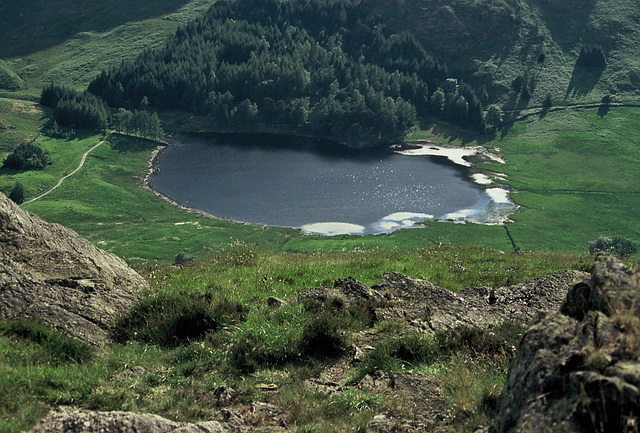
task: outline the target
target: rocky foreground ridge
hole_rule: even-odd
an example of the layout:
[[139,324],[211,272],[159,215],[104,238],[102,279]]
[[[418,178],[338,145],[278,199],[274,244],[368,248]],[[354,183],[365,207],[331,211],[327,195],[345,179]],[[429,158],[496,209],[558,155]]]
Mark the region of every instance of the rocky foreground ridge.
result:
[[[385,273],[378,284],[369,287],[352,278],[338,279],[332,287],[303,290],[298,299],[268,299],[273,309],[292,302],[337,302],[372,305],[373,320],[394,319],[425,335],[461,327],[489,328],[508,319],[532,325],[519,344],[500,397],[495,425],[485,428],[484,433],[541,432],[637,432],[640,427],[640,286],[640,274],[610,256],[597,255],[591,274],[568,270],[516,285],[502,288],[472,287],[454,293],[427,282],[396,273]],[[96,346],[109,343],[108,335],[118,317],[130,309],[147,283],[121,260],[98,249],[72,231],[25,212],[0,194],[0,319],[34,317]],[[126,412],[95,412],[72,407],[55,407],[32,432],[217,432],[292,431],[285,408],[269,403],[240,401],[231,388],[219,387],[196,402],[219,408],[215,419],[191,424],[174,422],[155,415]],[[326,394],[341,392],[347,386],[370,390],[383,397],[400,397],[412,411],[412,419],[399,419],[392,413],[377,413],[367,427],[374,432],[448,431],[444,414],[449,410],[439,386],[427,373],[407,372],[369,374],[356,383],[345,384],[348,369],[376,344],[379,336],[364,331],[354,339],[354,346],[341,360],[328,366],[315,378],[305,381],[304,387]],[[120,372],[113,380],[141,373],[133,370]]]
[[38,319],[75,337],[96,346],[103,346],[109,342],[109,332],[115,325],[117,318],[137,300],[141,289],[148,287],[146,281],[119,258],[99,249],[70,229],[58,224],[50,223],[22,209],[0,192],[0,319],[29,318]]
[[640,426],[640,274],[610,256],[602,254],[596,257],[590,280],[578,283],[571,288],[559,311],[552,312],[526,332],[517,349],[516,359],[511,364],[500,398],[499,418],[495,426],[486,431],[504,433],[523,432],[639,432]]

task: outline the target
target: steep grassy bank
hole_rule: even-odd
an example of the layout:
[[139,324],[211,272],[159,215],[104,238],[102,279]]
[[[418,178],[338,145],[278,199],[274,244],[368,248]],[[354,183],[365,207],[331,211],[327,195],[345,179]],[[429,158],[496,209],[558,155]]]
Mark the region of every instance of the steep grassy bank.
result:
[[[408,29],[417,36],[428,50],[446,62],[461,77],[479,87],[486,87],[491,101],[506,109],[524,108],[528,106],[540,107],[548,93],[556,104],[583,102],[599,102],[603,95],[611,93],[623,101],[638,101],[640,85],[637,75],[639,69],[640,26],[637,4],[632,0],[581,1],[575,0],[550,1],[536,0],[488,0],[478,1],[456,0],[444,4],[436,0],[408,0],[394,3],[377,0],[363,0],[373,15],[385,17],[387,24],[393,28]],[[601,46],[606,56],[606,65],[595,67],[580,67],[577,63],[581,47],[591,45]],[[531,99],[519,98],[518,91],[512,92],[514,80],[527,74],[531,78]]]
[[84,89],[90,80],[102,70],[119,64],[122,60],[134,57],[144,49],[161,45],[167,36],[174,32],[179,24],[189,21],[212,5],[212,0],[159,1],[152,4],[139,0],[127,1],[116,0],[101,3],[66,1],[54,3],[36,0],[28,3],[15,3],[4,5],[0,11],[0,40],[6,41],[0,50],[0,57],[6,60],[7,65],[24,81],[22,88],[15,90],[15,94],[25,97],[36,97],[44,85],[54,82]]
[[[497,286],[517,283],[561,269],[584,269],[589,267],[589,257],[558,253],[511,254],[480,248],[436,247],[401,253],[366,251],[340,253],[263,254],[246,245],[236,244],[229,252],[184,268],[150,267],[142,270],[151,285],[151,292],[119,327],[121,343],[104,352],[94,352],[33,323],[0,322],[0,347],[4,355],[0,361],[0,432],[23,431],[31,426],[53,405],[68,404],[98,410],[130,410],[156,413],[178,421],[211,420],[218,412],[213,391],[222,385],[235,389],[235,405],[256,401],[274,404],[288,411],[284,417],[294,431],[361,431],[374,414],[389,411],[408,417],[410,412],[401,399],[384,397],[348,384],[368,372],[422,372],[440,385],[452,410],[442,422],[449,431],[472,431],[491,417],[491,404],[503,383],[506,366],[522,329],[514,324],[491,333],[461,331],[426,338],[408,330],[407,325],[387,320],[372,325],[365,311],[331,304],[332,310],[297,304],[274,309],[266,305],[268,296],[295,298],[305,288],[332,284],[333,279],[351,275],[368,284],[377,282],[382,272],[395,270],[426,279],[453,290],[473,285]],[[330,316],[338,346],[326,348],[330,353],[367,335],[376,335],[376,350],[363,364],[350,366],[341,361],[305,351],[305,339],[312,336]],[[350,371],[336,394],[326,395],[303,386],[302,382],[335,362]],[[174,334],[176,321],[190,316],[192,336]],[[269,426],[270,418],[256,416],[256,425]]]

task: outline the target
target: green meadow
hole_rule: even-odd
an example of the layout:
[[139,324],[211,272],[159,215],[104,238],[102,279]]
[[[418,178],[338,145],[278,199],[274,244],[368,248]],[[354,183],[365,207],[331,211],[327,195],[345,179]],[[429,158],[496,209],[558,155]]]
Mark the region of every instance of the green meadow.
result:
[[617,235],[638,241],[640,237],[640,229],[637,224],[640,211],[640,188],[637,181],[640,175],[640,133],[637,120],[640,111],[636,108],[613,107],[604,116],[598,109],[568,110],[551,113],[541,119],[533,118],[518,122],[501,139],[490,143],[501,149],[507,164],[499,169],[507,176],[507,184],[518,192],[511,196],[522,208],[514,215],[510,230],[518,246],[526,250],[567,250],[578,251],[600,235],[612,236]]

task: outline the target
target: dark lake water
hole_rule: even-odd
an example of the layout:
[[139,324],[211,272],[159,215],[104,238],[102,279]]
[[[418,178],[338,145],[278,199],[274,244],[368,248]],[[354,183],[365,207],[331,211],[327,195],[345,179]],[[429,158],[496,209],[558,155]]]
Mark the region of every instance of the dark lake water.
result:
[[156,159],[156,171],[151,180],[151,187],[178,203],[224,218],[239,221],[277,226],[301,228],[313,233],[331,234],[342,233],[384,233],[432,218],[444,219],[484,212],[492,201],[484,189],[470,180],[465,169],[440,158],[402,155],[387,149],[350,150],[332,143],[311,139],[258,135],[218,135],[206,136],[176,135]]

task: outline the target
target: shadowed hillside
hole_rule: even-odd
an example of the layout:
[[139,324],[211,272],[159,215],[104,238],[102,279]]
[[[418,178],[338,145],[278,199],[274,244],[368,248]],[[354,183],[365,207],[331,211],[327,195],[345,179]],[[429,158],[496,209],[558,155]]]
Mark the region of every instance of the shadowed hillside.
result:
[[173,12],[190,0],[159,0],[152,2],[133,0],[109,0],[97,2],[88,0],[77,1],[63,0],[54,2],[43,0],[28,0],[24,1],[4,1],[0,7],[0,41],[0,57],[23,56],[62,42],[81,32],[104,32],[127,22],[137,21]]
[[[633,0],[606,1],[550,0],[454,0],[446,3],[439,0],[399,0],[395,3],[378,0],[363,0],[373,15],[385,16],[389,26],[408,29],[419,37],[423,45],[467,81],[477,88],[485,88],[493,102],[507,102],[506,108],[515,108],[518,104],[539,106],[549,93],[556,103],[568,103],[585,100],[598,101],[606,93],[618,94],[622,98],[637,99],[640,94],[639,65],[637,48],[640,44],[640,10]],[[582,47],[596,45],[602,48],[606,56],[606,65],[600,68],[581,68],[576,65]],[[531,98],[519,101],[514,95],[514,81],[528,73]]]

